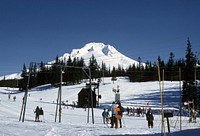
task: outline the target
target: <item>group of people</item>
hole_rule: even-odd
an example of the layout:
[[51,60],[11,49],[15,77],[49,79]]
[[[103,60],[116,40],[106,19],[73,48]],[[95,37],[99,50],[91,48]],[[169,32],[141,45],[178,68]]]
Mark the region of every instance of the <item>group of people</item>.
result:
[[[113,102],[110,110],[103,109],[105,110],[102,112],[103,122],[104,124],[109,122],[110,119],[111,121],[111,128],[116,127],[114,128],[118,128],[118,121],[121,129],[122,127],[122,120],[124,109],[121,105],[121,104],[122,103],[118,102],[119,103]],[[111,111],[111,115],[110,117],[109,111]]]
[[[111,106],[111,109],[104,109],[103,113],[102,111],[103,123],[106,124],[104,123],[109,123],[109,120],[112,120],[110,121],[111,125],[111,128],[116,127],[114,128],[118,128],[118,122],[121,129],[122,127],[122,120],[124,109],[121,105],[121,104],[122,103],[118,102],[119,103],[113,102]],[[152,111],[152,110],[150,107],[146,112],[142,112],[143,109],[139,108],[138,108],[136,113],[140,116],[141,115],[147,114],[146,115],[146,119],[148,123],[148,128],[153,128],[153,123],[154,117]],[[128,116],[130,114],[130,110],[126,109],[127,111]],[[111,111],[111,115],[110,117],[109,111]]]
[[[10,101],[11,97],[11,94],[9,92],[8,94],[8,98]],[[13,96],[13,101],[16,101],[16,96]]]
[[146,108],[142,107],[144,108],[138,107],[140,108],[136,108],[132,107],[134,108],[128,107],[126,108],[127,112],[127,115],[132,116],[138,116],[138,117],[142,116],[143,117],[146,111]]
[[44,112],[41,106],[39,109],[39,106],[37,106],[34,112],[35,114],[35,121],[38,122],[42,122],[44,118]]

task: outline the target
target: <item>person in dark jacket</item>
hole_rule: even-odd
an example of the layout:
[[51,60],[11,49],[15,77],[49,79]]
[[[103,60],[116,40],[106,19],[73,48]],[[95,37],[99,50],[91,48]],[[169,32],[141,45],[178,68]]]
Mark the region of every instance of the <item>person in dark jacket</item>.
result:
[[151,108],[149,108],[146,115],[146,118],[148,122],[148,127],[151,128],[149,127],[153,128],[153,121],[154,119],[153,114]]
[[122,116],[118,119],[120,124],[120,128],[122,128],[122,120],[124,109],[121,105],[120,101],[118,104],[119,112],[118,110],[118,115]]
[[34,112],[35,114],[35,121],[39,121],[40,110],[38,106],[37,106]]
[[44,118],[44,112],[41,106],[39,110],[39,114],[40,118],[39,116],[41,123]]

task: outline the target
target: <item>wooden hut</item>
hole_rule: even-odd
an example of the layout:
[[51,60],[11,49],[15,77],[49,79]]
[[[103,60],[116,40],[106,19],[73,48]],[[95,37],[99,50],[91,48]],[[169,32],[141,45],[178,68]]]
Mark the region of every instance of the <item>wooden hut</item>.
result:
[[[91,93],[89,88],[82,88],[80,92],[78,94],[78,107],[85,108],[89,107],[90,109],[92,107],[91,104]],[[93,102],[93,108],[96,108],[96,102],[97,104],[96,97],[96,93],[93,91],[92,90]]]

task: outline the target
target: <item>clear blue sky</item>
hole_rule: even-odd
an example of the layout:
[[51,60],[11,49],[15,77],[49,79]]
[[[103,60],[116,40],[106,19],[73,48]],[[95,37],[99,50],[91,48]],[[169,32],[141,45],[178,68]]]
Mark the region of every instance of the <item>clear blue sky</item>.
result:
[[28,66],[30,62],[34,61],[38,62],[42,61],[47,62],[53,60],[57,55],[61,56],[65,53],[71,53],[72,49],[83,47],[86,43],[93,42],[102,42],[113,46],[119,51],[130,58],[138,60],[139,55],[143,62],[150,61],[155,62],[158,56],[161,56],[161,59],[167,61],[169,57],[169,53],[172,52],[175,54],[175,59],[184,58],[187,41],[187,37],[189,37],[192,45],[192,50],[195,52],[199,52],[200,48],[200,0],[0,0],[0,71],[0,75],[3,75],[21,71],[24,63]]

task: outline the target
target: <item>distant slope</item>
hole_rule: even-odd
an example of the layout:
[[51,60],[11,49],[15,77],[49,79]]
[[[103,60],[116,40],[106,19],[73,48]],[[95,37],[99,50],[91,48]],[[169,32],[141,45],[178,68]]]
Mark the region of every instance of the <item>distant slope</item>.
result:
[[0,80],[4,80],[5,78],[5,80],[14,79],[21,79],[22,78],[21,75],[21,71],[20,73],[16,73],[8,75],[2,76],[1,75]]

